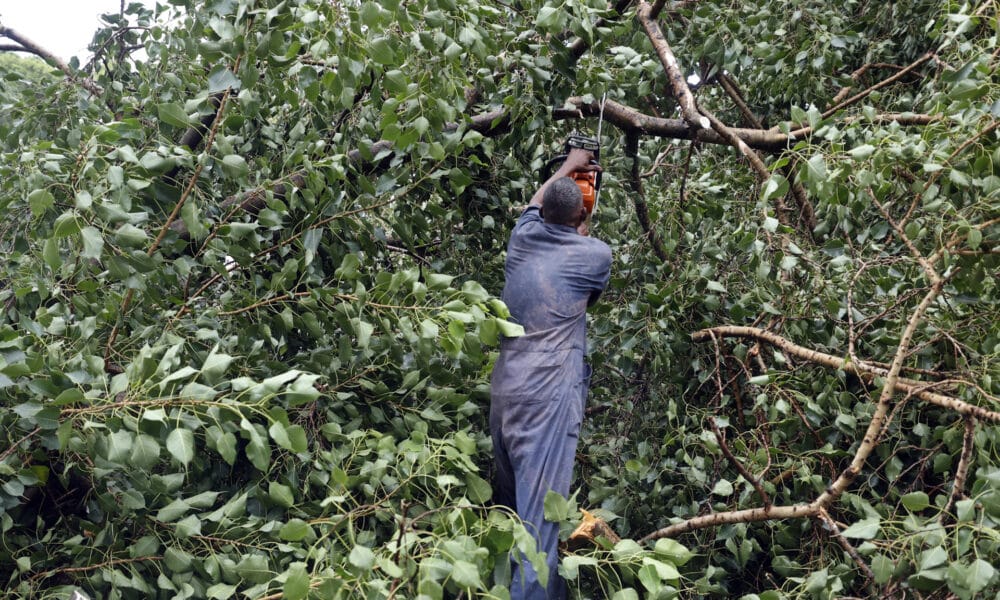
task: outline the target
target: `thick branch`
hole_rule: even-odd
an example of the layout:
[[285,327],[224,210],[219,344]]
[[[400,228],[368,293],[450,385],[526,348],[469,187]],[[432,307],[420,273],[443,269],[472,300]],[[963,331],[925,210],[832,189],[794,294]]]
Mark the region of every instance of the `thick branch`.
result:
[[[698,331],[692,334],[692,340],[698,342],[710,341],[713,334],[720,337],[735,337],[752,339],[770,344],[783,352],[809,362],[836,369],[870,380],[877,376],[884,377],[888,375],[888,371],[865,363],[857,363],[800,346],[767,330],[753,327],[731,326],[722,326]],[[956,398],[931,392],[921,382],[896,378],[894,388],[932,404],[994,423],[1000,423],[1000,413],[967,403]]]
[[650,40],[666,72],[675,99],[679,104],[683,118],[693,129],[707,129],[711,126],[709,120],[699,114],[694,100],[678,62],[664,36],[657,22],[654,7],[645,1],[641,1],[638,8],[637,17]]
[[896,386],[903,363],[908,354],[909,346],[917,327],[921,321],[926,310],[937,297],[943,286],[943,281],[938,279],[924,297],[910,317],[902,334],[894,356],[882,387],[876,409],[862,440],[849,467],[812,503],[822,509],[832,504],[849,486],[860,473],[868,457],[878,444],[883,425],[891,401],[896,391]]
[[688,532],[727,524],[757,522],[770,520],[809,517],[817,515],[820,508],[805,504],[799,504],[790,506],[774,506],[726,512],[714,513],[689,519],[660,529],[649,534],[641,539],[643,543],[665,537],[670,538]]
[[85,77],[77,77],[70,68],[68,64],[61,59],[46,50],[23,35],[8,27],[0,26],[0,37],[5,37],[14,41],[22,47],[21,50],[35,54],[55,66],[66,75],[68,79],[75,82],[92,94],[96,96],[101,96],[103,92],[93,81]]

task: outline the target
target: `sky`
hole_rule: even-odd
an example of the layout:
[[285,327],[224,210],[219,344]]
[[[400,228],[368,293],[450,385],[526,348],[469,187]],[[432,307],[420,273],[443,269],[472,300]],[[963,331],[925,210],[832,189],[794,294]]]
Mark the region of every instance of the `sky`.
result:
[[[80,57],[81,63],[85,63],[90,57],[87,46],[100,25],[98,14],[120,11],[120,0],[0,0],[0,24],[15,30],[58,57],[68,62],[73,55]],[[154,3],[149,0],[142,0],[150,6]]]

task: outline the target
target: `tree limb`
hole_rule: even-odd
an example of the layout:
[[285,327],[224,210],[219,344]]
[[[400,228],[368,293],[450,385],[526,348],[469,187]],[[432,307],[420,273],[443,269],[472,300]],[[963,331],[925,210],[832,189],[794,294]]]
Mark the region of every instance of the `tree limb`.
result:
[[84,77],[78,77],[64,61],[35,43],[25,36],[10,28],[0,25],[0,37],[5,37],[12,40],[21,46],[21,50],[37,55],[56,67],[65,74],[68,79],[78,84],[89,92],[95,96],[100,96],[104,93],[98,85],[88,78]]
[[[864,363],[858,363],[803,347],[767,330],[754,327],[732,326],[720,326],[694,332],[691,336],[694,342],[703,342],[711,340],[711,336],[747,338],[767,343],[786,353],[812,363],[843,371],[863,378],[870,381],[875,377],[886,377],[889,371]],[[1000,423],[1000,413],[948,396],[935,393],[928,390],[928,385],[917,381],[897,378],[894,384],[896,389],[932,404],[994,423]]]
[[809,504],[798,504],[789,506],[774,506],[708,514],[679,522],[657,530],[643,537],[639,542],[644,543],[664,537],[671,538],[691,531],[728,524],[756,522],[780,519],[811,517],[817,515],[820,508]]
[[[656,14],[658,10],[654,12],[654,7],[644,0],[639,3],[637,14],[638,20],[648,36],[659,59],[665,70],[674,97],[680,107],[685,122],[693,129],[707,129],[711,126],[709,120],[698,112],[694,98],[687,84],[678,62],[664,36],[656,20]],[[662,3],[658,3],[658,7],[662,7]]]

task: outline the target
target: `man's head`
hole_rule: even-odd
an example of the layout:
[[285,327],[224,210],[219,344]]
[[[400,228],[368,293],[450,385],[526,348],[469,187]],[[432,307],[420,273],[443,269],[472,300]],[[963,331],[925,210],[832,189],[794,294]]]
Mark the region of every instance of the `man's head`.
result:
[[542,200],[542,211],[545,222],[576,227],[586,219],[586,212],[583,203],[582,193],[574,180],[568,177],[563,177],[551,182],[545,190]]

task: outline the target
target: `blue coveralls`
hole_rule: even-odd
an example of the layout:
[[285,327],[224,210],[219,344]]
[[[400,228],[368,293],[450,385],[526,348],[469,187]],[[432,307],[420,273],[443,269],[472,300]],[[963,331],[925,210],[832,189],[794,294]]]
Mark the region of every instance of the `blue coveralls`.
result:
[[529,562],[514,561],[511,599],[560,599],[566,596],[566,585],[558,574],[558,525],[544,520],[543,501],[549,489],[565,496],[569,494],[578,436],[585,406],[590,370],[584,361],[586,346],[586,311],[608,284],[612,250],[602,241],[579,235],[573,227],[544,223],[536,206],[525,209],[512,233],[506,259],[503,299],[511,311],[512,320],[522,325],[526,333],[522,337],[502,339],[500,354],[492,374],[490,424],[495,456],[495,502],[513,508],[535,533],[540,550],[546,552],[549,575],[547,588],[543,588]]

